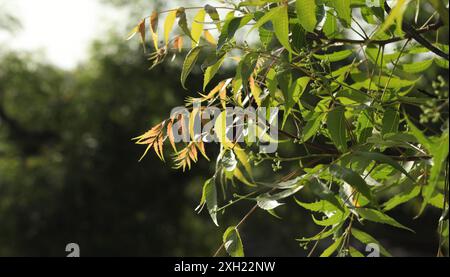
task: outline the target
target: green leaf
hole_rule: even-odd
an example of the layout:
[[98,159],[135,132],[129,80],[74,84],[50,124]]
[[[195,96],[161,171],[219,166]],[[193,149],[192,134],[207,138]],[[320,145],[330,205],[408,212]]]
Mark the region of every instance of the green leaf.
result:
[[178,19],[178,25],[181,29],[185,35],[192,39],[191,35],[191,31],[189,29],[186,16],[185,9],[181,7],[181,8],[178,9],[176,15]]
[[373,244],[377,244],[379,247],[381,254],[385,256],[390,257],[392,256],[378,241],[368,234],[353,227],[351,232],[354,238],[355,238],[365,245],[373,243]]
[[416,197],[420,194],[421,188],[420,186],[414,186],[411,190],[405,193],[404,190],[401,194],[397,194],[393,197],[383,204],[383,210],[384,212],[389,211],[402,204],[407,202],[412,199]]
[[210,178],[212,179],[207,180],[204,185],[203,188],[203,192],[201,204],[202,206],[202,202],[206,203],[207,208],[210,215],[215,225],[218,226],[217,215],[217,207],[218,209],[217,200],[217,192],[214,178]]
[[190,50],[190,51],[187,55],[183,64],[183,66],[181,76],[181,81],[182,87],[186,89],[185,84],[187,78],[193,69],[197,61],[202,48],[201,46],[198,46],[194,48]]
[[345,213],[338,211],[334,214],[327,218],[322,220],[318,220],[313,216],[312,216],[314,223],[320,226],[333,226],[336,224],[343,222],[348,218],[349,214],[348,210],[347,209]]
[[205,5],[204,9],[211,19],[216,23],[216,26],[219,32],[221,29],[220,17],[218,12],[216,8],[208,4],[206,5]]
[[437,139],[432,143],[430,152],[432,153],[433,157],[433,164],[430,171],[430,177],[426,188],[424,191],[424,201],[422,204],[421,211],[422,213],[424,209],[427,204],[432,198],[438,184],[440,178],[441,172],[445,165],[445,161],[447,158],[449,151],[449,132],[447,128],[441,137]]
[[338,16],[344,23],[346,27],[351,25],[351,12],[352,10],[350,4],[351,4],[351,0],[336,0],[338,1],[334,1],[330,2],[331,6],[336,10]]
[[433,59],[429,59],[431,60],[425,60],[412,63],[408,64],[404,64],[400,65],[401,70],[402,70],[408,73],[419,73],[424,71],[428,69],[433,63]]
[[316,11],[316,5],[315,0],[297,0],[296,3],[296,8],[298,19],[300,23],[305,30],[309,32],[314,32],[315,28],[317,24]]
[[413,181],[415,181],[415,179],[397,162],[388,156],[385,155],[380,153],[374,152],[354,151],[353,155],[362,157],[368,160],[372,161],[376,161],[380,163],[387,164],[391,166],[402,173]]
[[396,133],[398,132],[399,122],[399,115],[398,111],[392,108],[387,108],[385,111],[382,122],[382,128],[381,132],[382,136],[383,136],[390,133]]
[[365,109],[360,112],[357,122],[356,130],[355,131],[357,138],[358,142],[362,144],[367,142],[367,139],[372,136],[373,128],[373,115],[372,111],[368,109]]
[[332,141],[341,152],[347,152],[347,137],[346,130],[347,130],[345,114],[345,108],[341,106],[336,107],[328,113],[327,120],[327,127],[329,131]]
[[321,232],[317,234],[314,236],[308,238],[304,238],[296,239],[297,241],[304,242],[312,241],[317,240],[321,240],[327,238],[332,235],[341,228],[343,224],[339,224],[337,225],[325,232]]
[[208,67],[205,72],[204,77],[203,90],[207,89],[206,88],[206,87],[216,74],[222,65],[225,59],[225,56],[222,56],[216,63]]
[[434,61],[436,65],[440,67],[445,69],[449,69],[449,61],[445,60],[446,59],[435,58]]
[[330,54],[318,55],[320,54],[314,54],[314,58],[315,57],[318,59],[327,61],[334,62],[340,61],[345,59],[354,53],[353,52],[352,50],[344,50],[340,51],[334,52]]
[[343,240],[344,236],[342,236],[339,238],[325,250],[324,251],[320,256],[321,257],[328,257],[332,255],[339,247],[341,244]]
[[228,254],[232,257],[244,257],[244,250],[241,238],[237,228],[235,226],[231,226],[224,232],[223,239],[224,246]]
[[275,35],[283,47],[290,52],[294,52],[293,51],[290,45],[289,38],[289,26],[288,7],[284,5],[270,10],[256,22],[256,24],[251,28],[249,32],[257,28],[261,27],[268,22],[271,21],[274,29]]
[[307,123],[303,129],[303,133],[302,140],[305,141],[309,140],[312,137],[318,132],[326,115],[326,113],[315,112],[311,112],[311,117],[310,115],[307,119]]
[[[283,205],[284,204],[277,201],[284,199],[293,195],[299,191],[304,187],[301,182],[304,179],[300,177],[301,178],[296,178],[291,181],[294,183],[294,185],[282,191],[275,194],[266,193],[261,195],[257,197],[257,204],[261,209],[268,210],[272,210],[279,206]],[[280,187],[280,184],[276,184],[275,187]]]
[[387,215],[382,212],[376,210],[365,208],[357,208],[356,210],[359,216],[360,216],[365,219],[373,222],[385,224],[410,231],[414,233],[415,232],[411,229],[401,224],[391,217]]
[[292,109],[299,100],[307,87],[310,80],[310,77],[302,77],[297,79],[290,85],[289,92],[287,100],[286,98],[285,110],[282,124],[282,128],[284,128],[285,123]]
[[227,16],[224,24],[220,33],[217,45],[217,51],[221,50],[225,43],[233,39],[237,31],[238,30],[244,26],[252,19],[252,15],[251,14],[243,16],[244,17],[234,17],[234,12],[230,12]]
[[282,6],[282,8],[278,13],[275,18],[272,19],[272,24],[273,22],[275,34],[281,45],[285,47],[285,49],[289,51],[289,52],[293,52],[293,51],[290,45],[289,36],[289,21],[288,10],[288,6]]
[[377,205],[377,202],[370,188],[364,179],[358,174],[352,170],[339,165],[333,164],[330,168],[330,173],[337,178],[345,182],[355,189],[374,204]]
[[338,33],[338,29],[336,16],[329,11],[328,11],[326,15],[326,19],[324,24],[322,28],[322,30],[324,33],[328,38],[332,38],[336,36]]
[[361,258],[366,257],[363,254],[353,247],[350,246],[349,249],[349,253],[351,257],[357,258]]
[[206,13],[204,9],[200,9],[194,18],[191,29],[192,47],[196,47],[199,44],[201,35],[202,35],[203,31],[204,24],[205,18]]
[[406,115],[405,117],[407,122],[411,132],[412,132],[413,136],[417,139],[419,143],[423,145],[431,154],[432,150],[432,141],[427,138],[409,119]]

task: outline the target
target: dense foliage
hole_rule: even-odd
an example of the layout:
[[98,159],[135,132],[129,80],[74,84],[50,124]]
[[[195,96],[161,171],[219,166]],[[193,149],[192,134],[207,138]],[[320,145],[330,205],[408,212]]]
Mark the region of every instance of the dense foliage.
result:
[[[198,98],[188,97],[186,103],[192,119],[208,107],[218,107],[225,111],[225,107],[277,107],[281,109],[279,151],[272,154],[260,152],[257,144],[224,136],[231,128],[222,123],[224,112],[213,123],[215,135],[221,138],[214,174],[204,184],[199,210],[206,207],[214,223],[219,226],[221,215],[230,207],[244,200],[254,201],[255,205],[239,222],[227,228],[223,236],[223,243],[216,254],[224,248],[232,256],[243,256],[245,242],[241,241],[240,226],[258,209],[264,209],[277,218],[277,208],[292,197],[303,208],[309,211],[314,221],[321,229],[315,236],[304,238],[300,233],[299,244],[304,247],[311,245],[311,256],[321,240],[333,237],[332,243],[319,255],[358,256],[364,255],[353,245],[357,241],[365,245],[376,245],[383,256],[390,256],[389,252],[371,235],[364,231],[367,222],[389,225],[410,232],[415,232],[388,214],[399,205],[411,203],[412,217],[420,217],[426,209],[439,209],[442,215],[433,226],[439,236],[436,246],[438,255],[448,255],[448,78],[448,37],[448,2],[439,0],[420,1],[308,0],[249,0],[245,1],[219,1],[221,6],[186,7],[154,12],[135,27],[129,36],[140,35],[145,51],[149,48],[146,43],[149,31],[154,50],[149,56],[153,67],[164,61],[167,56],[176,55],[186,46],[191,46],[182,66],[181,81],[183,86],[201,89]],[[181,145],[174,142],[174,132],[189,132],[195,123],[191,120],[179,130],[172,127],[183,117],[170,117],[136,139],[137,143],[145,145],[164,160],[164,143],[172,144],[175,168],[190,168],[202,155],[207,159],[208,146],[202,134]],[[188,82],[190,73],[200,67],[205,72],[202,86]],[[216,73],[227,67],[235,68],[235,74],[223,79],[215,78]],[[272,162],[273,174],[254,173],[267,164]],[[251,133],[251,122],[245,122],[246,136]],[[176,22],[179,28],[178,35],[171,36]],[[195,101],[203,103],[201,107],[191,106]],[[157,23],[164,17],[164,24]],[[431,84],[423,80],[433,79]]]

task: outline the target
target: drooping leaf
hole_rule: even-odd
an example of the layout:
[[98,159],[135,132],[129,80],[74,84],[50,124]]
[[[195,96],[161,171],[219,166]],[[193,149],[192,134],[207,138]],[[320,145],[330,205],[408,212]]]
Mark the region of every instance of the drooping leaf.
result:
[[218,30],[221,31],[220,15],[219,14],[216,8],[208,4],[206,5],[205,5],[204,9],[209,16],[216,24]]
[[327,116],[327,127],[330,134],[332,140],[336,147],[342,152],[346,152],[348,147],[347,146],[347,130],[345,114],[345,107],[339,106],[330,111]]
[[318,55],[320,54],[314,54],[314,57],[319,58],[317,59],[333,62],[335,62],[343,60],[347,58],[354,53],[350,50],[343,50],[341,51],[334,52],[330,54]]
[[364,179],[358,174],[352,170],[339,165],[333,164],[330,168],[330,173],[337,178],[347,183],[362,195],[371,201],[371,203],[377,204],[377,202],[370,188]]
[[352,13],[351,4],[351,0],[337,0],[339,1],[334,1],[328,2],[333,6],[336,11],[338,16],[343,22],[346,26],[350,26],[351,24],[351,11]]
[[150,17],[150,30],[155,49],[157,50],[159,49],[158,42],[158,30],[159,14],[157,11],[153,11]]
[[224,62],[225,56],[224,56],[219,59],[218,59],[216,63],[208,67],[205,72],[204,77],[203,90],[207,89],[206,88],[206,87],[216,74]]
[[376,210],[365,208],[357,208],[356,210],[359,216],[360,216],[365,219],[373,222],[385,224],[393,226],[399,228],[414,232],[413,230],[401,224],[397,221],[391,217],[387,215],[382,212]]
[[182,87],[186,89],[185,84],[187,78],[193,69],[197,61],[202,48],[201,46],[196,46],[198,47],[193,48],[187,55],[183,64],[183,66],[181,76],[181,81]]
[[382,128],[381,133],[383,136],[387,134],[393,133],[397,133],[399,125],[399,112],[396,110],[392,108],[387,108],[384,113],[383,119],[382,122]]
[[305,30],[309,32],[313,32],[314,31],[317,24],[316,11],[316,5],[315,0],[297,0],[296,3],[296,9],[298,18],[300,23]]
[[309,140],[309,139],[315,135],[316,135],[319,130],[326,115],[326,113],[314,112],[312,112],[310,116],[307,119],[307,123],[303,129],[303,133],[302,140],[305,141]]
[[217,213],[218,204],[217,203],[217,192],[216,187],[215,180],[216,179],[212,178],[208,180],[204,183],[203,190],[203,194],[202,198],[204,198],[208,211],[215,225],[218,226]]
[[198,46],[199,42],[200,42],[200,38],[203,32],[203,29],[205,17],[206,13],[204,9],[200,9],[194,18],[191,29],[192,45],[192,47]]
[[368,234],[353,227],[351,232],[353,236],[354,237],[362,243],[366,245],[369,244],[373,243],[378,245],[380,250],[381,254],[387,257],[391,257],[392,256],[378,241]]
[[244,257],[244,250],[241,238],[238,230],[235,226],[231,226],[224,232],[223,239],[224,246],[228,254],[232,257]]
[[379,163],[387,164],[391,166],[402,173],[413,181],[415,181],[415,179],[397,162],[388,156],[380,153],[374,152],[355,151],[352,155],[359,156],[370,161],[376,161]]
[[419,73],[424,71],[428,69],[433,63],[433,59],[428,60],[419,61],[412,63],[408,64],[404,64],[400,65],[401,70],[402,70],[408,73]]
[[338,249],[341,244],[343,240],[344,236],[342,236],[337,239],[326,249],[323,252],[320,256],[321,257],[329,257]]
[[177,11],[175,10],[169,12],[165,20],[164,27],[164,40],[166,45],[168,45],[170,37],[170,33],[171,33],[176,19],[177,13]]

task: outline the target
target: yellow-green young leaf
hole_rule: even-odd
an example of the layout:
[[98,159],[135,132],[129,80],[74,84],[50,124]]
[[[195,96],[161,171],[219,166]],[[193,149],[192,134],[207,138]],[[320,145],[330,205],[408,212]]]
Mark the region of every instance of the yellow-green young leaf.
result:
[[328,113],[327,122],[327,127],[330,134],[332,140],[336,147],[342,152],[346,152],[348,148],[347,145],[347,137],[346,130],[347,130],[345,114],[345,108],[341,106],[335,108]]
[[214,65],[209,66],[206,70],[204,75],[204,79],[203,90],[207,89],[205,88],[216,74],[220,68],[224,61],[225,57],[224,55],[223,57],[218,60]]
[[204,9],[200,9],[194,18],[192,25],[191,38],[192,36],[192,47],[194,47],[198,45],[199,44],[201,35],[202,35],[205,17],[206,13]]
[[233,172],[233,176],[238,180],[244,184],[250,187],[255,187],[256,185],[252,183],[248,180],[247,179],[239,168],[236,167]]
[[383,33],[396,22],[398,23],[396,24],[401,24],[403,16],[403,14],[405,10],[409,0],[398,0],[396,6],[392,9],[390,13],[378,30],[374,35],[374,37],[375,37]]
[[434,61],[436,65],[440,67],[445,69],[449,69],[449,61],[445,60],[446,59],[435,58]]
[[297,15],[300,23],[305,30],[309,32],[313,32],[314,31],[317,24],[316,11],[316,5],[315,0],[297,0],[296,5]]
[[237,228],[234,226],[230,226],[225,232],[223,236],[223,240],[224,246],[228,254],[232,257],[244,257],[244,250],[241,238]]
[[338,249],[341,244],[343,240],[344,236],[342,236],[339,238],[325,250],[324,251],[320,256],[321,257],[329,257]]
[[346,26],[350,26],[351,24],[351,10],[352,12],[351,5],[351,0],[334,0],[333,2],[332,0],[332,5],[336,11],[339,18],[342,19]]
[[411,229],[401,224],[397,221],[396,220],[380,211],[366,208],[357,208],[356,211],[360,217],[373,222],[385,224],[410,231],[414,233],[415,232]]
[[427,60],[416,62],[409,64],[404,64],[400,66],[401,70],[402,70],[409,73],[418,73],[422,72],[426,70],[433,64],[433,60],[431,59],[432,60]]
[[253,77],[250,77],[250,90],[253,97],[259,108],[260,105],[261,107],[261,100],[260,96],[262,91],[261,90],[261,89],[256,83]]
[[217,116],[214,126],[214,130],[215,134],[222,145],[226,148],[232,149],[234,145],[227,135],[227,114],[225,109],[218,117]]
[[235,153],[237,158],[241,164],[242,164],[246,171],[251,177],[252,174],[252,167],[250,163],[249,158],[244,149],[240,148],[237,145],[234,150]]
[[164,25],[164,36],[165,44],[168,45],[170,37],[170,34],[172,30],[176,19],[177,13],[177,12],[178,11],[174,10],[170,12],[169,12],[166,18]]
[[368,234],[355,228],[352,228],[351,233],[353,236],[354,237],[362,243],[366,245],[372,243],[377,244],[379,247],[381,254],[388,257],[391,257],[391,255],[378,241]]
[[335,62],[343,60],[347,58],[354,53],[350,50],[341,50],[343,51],[338,51],[330,54],[326,54],[322,55],[318,54],[314,54],[314,58],[315,57],[318,59],[333,62]]
[[181,76],[181,81],[182,85],[186,90],[185,83],[187,78],[193,69],[201,51],[202,47],[198,46],[194,48],[187,54],[187,55],[183,64],[183,66]]
[[218,45],[216,40],[213,36],[208,30],[204,30],[204,37],[207,42],[214,46]]
[[365,197],[370,200],[373,204],[377,205],[377,202],[370,188],[366,182],[359,174],[348,168],[343,167],[339,165],[333,164],[329,169],[330,173],[338,179],[343,181],[352,187],[358,192]]

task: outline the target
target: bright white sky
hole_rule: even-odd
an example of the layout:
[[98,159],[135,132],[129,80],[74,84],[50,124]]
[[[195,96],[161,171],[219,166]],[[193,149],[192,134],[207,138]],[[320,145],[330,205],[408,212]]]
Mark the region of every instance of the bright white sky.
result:
[[117,23],[123,21],[115,26],[124,26],[126,23],[124,15],[110,7],[102,4],[97,0],[9,0],[2,2],[9,12],[20,20],[23,28],[15,34],[8,34],[0,32],[0,44],[6,44],[8,48],[20,50],[25,50],[42,51],[50,62],[67,69],[73,68],[81,61],[86,58],[88,51],[90,41],[113,26],[112,22]]

